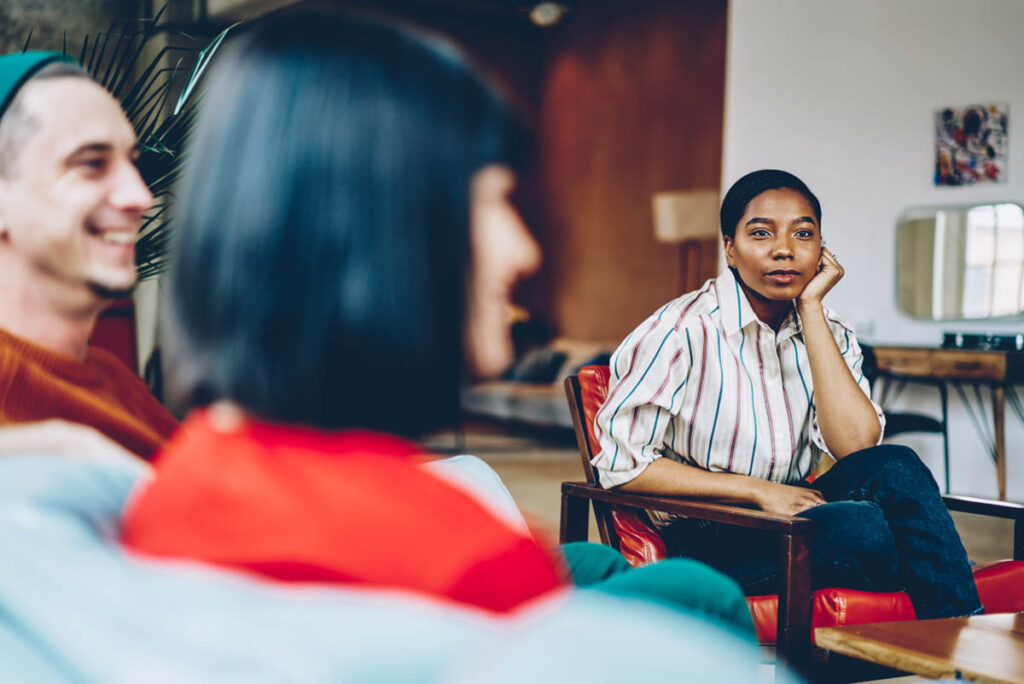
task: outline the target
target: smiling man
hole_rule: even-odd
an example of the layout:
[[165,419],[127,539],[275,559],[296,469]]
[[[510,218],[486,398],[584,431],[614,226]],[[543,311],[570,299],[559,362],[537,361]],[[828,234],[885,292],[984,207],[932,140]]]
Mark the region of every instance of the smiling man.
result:
[[16,423],[58,418],[91,426],[140,456],[149,456],[175,428],[174,418],[154,399],[136,375],[108,353],[88,345],[98,314],[114,299],[128,295],[137,283],[133,245],[144,213],[152,206],[152,195],[134,165],[137,152],[135,133],[117,101],[75,64],[66,62],[60,53],[30,52],[0,57],[0,423]]

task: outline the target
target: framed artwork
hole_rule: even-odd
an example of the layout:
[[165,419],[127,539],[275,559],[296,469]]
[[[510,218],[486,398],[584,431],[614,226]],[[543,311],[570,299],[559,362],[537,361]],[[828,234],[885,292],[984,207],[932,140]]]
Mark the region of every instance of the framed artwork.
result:
[[936,151],[934,177],[935,185],[959,186],[987,182],[1005,182],[1008,135],[1007,131],[1008,105],[1004,103],[983,105],[971,105],[963,107],[946,107],[935,112]]

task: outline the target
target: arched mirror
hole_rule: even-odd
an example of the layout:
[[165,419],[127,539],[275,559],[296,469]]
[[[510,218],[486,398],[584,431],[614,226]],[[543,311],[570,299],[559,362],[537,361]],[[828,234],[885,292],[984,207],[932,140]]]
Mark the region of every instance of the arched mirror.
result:
[[910,209],[900,217],[897,228],[897,298],[900,309],[913,318],[933,320],[966,320],[1016,315],[1024,312],[1024,208],[1014,202],[956,207]]

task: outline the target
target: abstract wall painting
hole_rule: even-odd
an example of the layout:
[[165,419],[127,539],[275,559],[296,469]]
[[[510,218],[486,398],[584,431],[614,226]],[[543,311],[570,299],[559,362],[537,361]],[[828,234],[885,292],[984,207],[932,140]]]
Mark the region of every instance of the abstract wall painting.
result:
[[1008,134],[1007,124],[1009,106],[1004,103],[984,105],[971,105],[963,107],[946,107],[935,112],[936,150],[934,184],[942,186],[959,186],[990,182],[1005,182],[1006,176]]

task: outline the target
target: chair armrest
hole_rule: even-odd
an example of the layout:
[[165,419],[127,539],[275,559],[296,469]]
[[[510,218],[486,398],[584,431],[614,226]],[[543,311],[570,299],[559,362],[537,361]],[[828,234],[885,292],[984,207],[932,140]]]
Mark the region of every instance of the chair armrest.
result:
[[1012,519],[1018,521],[1024,521],[1024,505],[1003,501],[998,501],[961,496],[944,495],[943,500],[949,510],[957,511],[987,516]]
[[1024,560],[1024,506],[1010,502],[981,499],[970,497],[944,495],[943,500],[949,510],[994,517],[1005,518],[1013,520],[1013,560]]
[[562,494],[612,504],[657,511],[788,535],[814,535],[814,522],[806,518],[771,513],[757,509],[685,498],[632,493],[605,489],[581,482],[563,482]]
[[562,487],[562,542],[586,539],[586,512],[589,507],[588,501],[659,511],[779,534],[779,579],[777,629],[777,647],[781,655],[794,667],[801,669],[810,663],[812,598],[811,558],[815,525],[811,519],[770,513],[760,510],[686,498],[629,493],[580,482],[563,482]]

